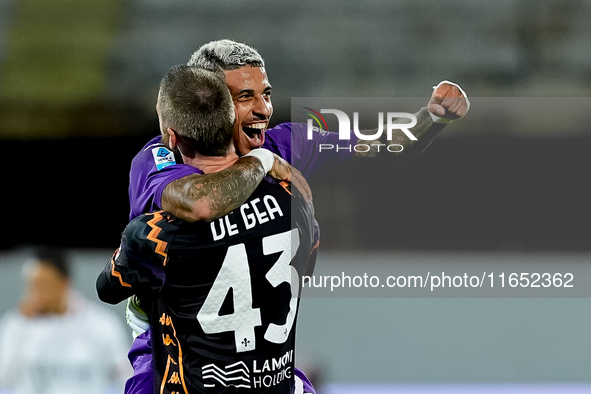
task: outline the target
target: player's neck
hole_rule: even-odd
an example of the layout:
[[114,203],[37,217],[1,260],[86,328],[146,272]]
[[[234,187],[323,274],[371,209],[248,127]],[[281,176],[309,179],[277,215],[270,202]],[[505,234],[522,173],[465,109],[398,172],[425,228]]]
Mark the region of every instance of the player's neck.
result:
[[197,153],[192,157],[187,157],[183,155],[183,163],[199,168],[203,173],[212,173],[217,172],[229,167],[235,163],[239,158],[233,149],[231,152],[224,156],[205,156]]

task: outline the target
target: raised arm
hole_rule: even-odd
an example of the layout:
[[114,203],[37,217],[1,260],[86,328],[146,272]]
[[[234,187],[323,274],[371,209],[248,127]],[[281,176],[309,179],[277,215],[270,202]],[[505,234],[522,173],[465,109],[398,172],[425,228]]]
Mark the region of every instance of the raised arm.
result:
[[[417,155],[424,151],[443,129],[448,124],[454,120],[462,118],[468,112],[470,105],[469,100],[461,88],[457,85],[448,81],[443,81],[435,87],[429,102],[426,107],[421,108],[415,115],[417,119],[416,125],[407,129],[418,139],[412,140],[400,130],[393,132],[392,140],[386,140],[386,133],[383,132],[381,140],[365,141],[359,140],[358,143],[369,145],[372,149],[367,152],[356,152],[355,158],[374,157],[378,152],[378,146],[385,150],[385,146],[393,144],[400,146],[399,152],[395,152],[395,154],[412,154]],[[400,118],[393,121],[393,123],[398,124],[408,123],[408,118]]]

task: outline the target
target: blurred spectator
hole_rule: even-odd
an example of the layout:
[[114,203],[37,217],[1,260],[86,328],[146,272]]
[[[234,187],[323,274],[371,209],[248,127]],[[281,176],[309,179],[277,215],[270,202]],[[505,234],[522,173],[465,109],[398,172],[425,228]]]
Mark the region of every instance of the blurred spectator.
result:
[[23,269],[26,285],[25,293],[16,310],[9,311],[0,322],[0,387],[12,390],[17,394],[39,394],[68,393],[103,394],[110,389],[122,390],[126,376],[131,374],[126,357],[128,344],[123,324],[116,315],[99,304],[88,301],[71,289],[70,267],[63,250],[43,249],[38,251],[34,260],[26,262]]

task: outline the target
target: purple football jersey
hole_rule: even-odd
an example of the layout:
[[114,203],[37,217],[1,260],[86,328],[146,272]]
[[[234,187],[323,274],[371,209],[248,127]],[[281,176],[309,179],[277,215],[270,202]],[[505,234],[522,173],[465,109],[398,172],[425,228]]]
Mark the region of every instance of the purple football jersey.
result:
[[[133,159],[130,171],[129,197],[131,210],[129,216],[130,220],[146,212],[151,212],[161,209],[161,198],[165,187],[170,183],[191,174],[202,174],[198,168],[183,164],[176,164],[174,154],[161,143],[161,137],[157,136],[148,142]],[[307,139],[307,125],[299,123],[282,123],[273,128],[267,130],[263,147],[283,158],[300,171],[308,179],[312,179],[323,171],[331,169],[351,159],[355,152],[346,150],[330,150],[318,153],[320,144],[345,145],[349,146],[351,142],[339,140],[338,133],[328,132],[313,132],[311,141]]]
[[144,213],[156,211],[161,209],[161,198],[165,187],[170,183],[191,174],[201,174],[202,173],[198,168],[183,164],[176,164],[174,153],[161,143],[161,136],[157,136],[148,142],[134,158],[132,162],[130,171],[129,198],[131,208],[129,217],[130,221],[136,217]]

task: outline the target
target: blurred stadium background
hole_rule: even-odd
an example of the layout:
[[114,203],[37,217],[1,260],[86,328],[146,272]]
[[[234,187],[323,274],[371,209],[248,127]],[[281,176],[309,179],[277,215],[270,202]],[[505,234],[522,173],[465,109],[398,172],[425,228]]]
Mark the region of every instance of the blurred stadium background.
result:
[[[367,263],[368,272],[409,256],[431,259],[443,254],[462,261],[478,256],[494,259],[555,256],[557,272],[562,261],[574,257],[591,262],[591,189],[589,185],[591,98],[591,2],[583,0],[415,1],[302,0],[297,2],[152,0],[0,0],[0,138],[4,170],[1,202],[5,210],[0,248],[1,313],[15,304],[20,296],[19,268],[31,245],[50,244],[71,248],[78,271],[78,288],[94,299],[94,278],[117,245],[128,216],[127,190],[129,162],[146,141],[159,132],[154,108],[160,77],[173,65],[185,63],[192,52],[208,41],[227,37],[256,47],[266,60],[275,111],[272,125],[290,120],[290,97],[423,97],[426,104],[433,85],[444,79],[459,83],[473,100],[469,117],[451,126],[417,159],[394,161],[384,155],[371,162],[356,162],[311,181],[318,219],[323,229],[319,267],[339,268],[345,254],[380,254],[384,261]],[[318,369],[326,392],[498,392],[591,392],[589,299],[303,299],[299,325],[299,357]],[[375,176],[392,185],[385,194]],[[386,209],[393,203],[405,209]]]

